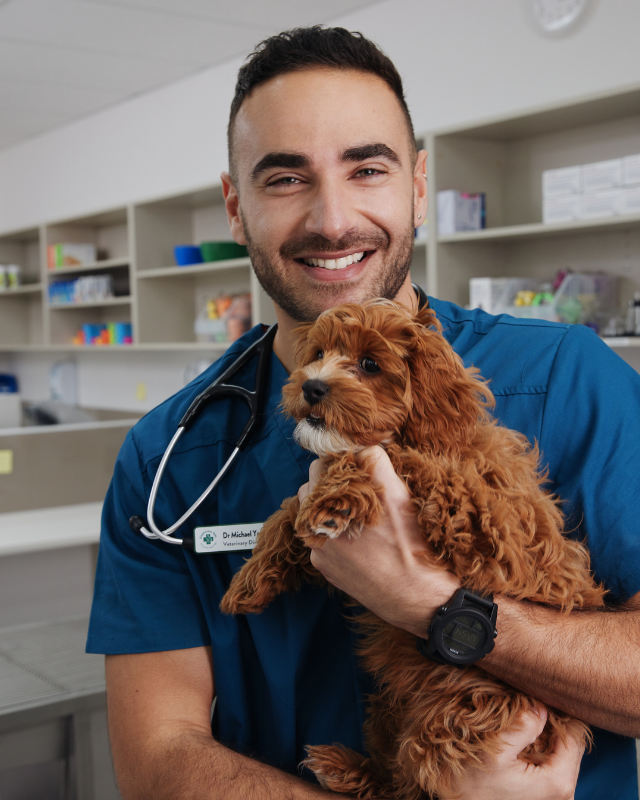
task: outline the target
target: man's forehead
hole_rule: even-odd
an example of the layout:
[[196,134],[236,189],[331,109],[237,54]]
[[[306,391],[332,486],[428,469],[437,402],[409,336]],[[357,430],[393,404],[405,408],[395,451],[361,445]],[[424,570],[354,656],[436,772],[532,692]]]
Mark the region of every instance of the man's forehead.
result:
[[237,158],[251,160],[245,166],[253,171],[257,163],[270,153],[295,153],[312,160],[321,152],[331,152],[334,158],[344,160],[343,152],[368,145],[381,144],[400,157],[407,148],[407,123],[397,97],[385,81],[373,74],[347,70],[309,69],[279,76],[257,87],[240,107],[234,126],[234,148]]

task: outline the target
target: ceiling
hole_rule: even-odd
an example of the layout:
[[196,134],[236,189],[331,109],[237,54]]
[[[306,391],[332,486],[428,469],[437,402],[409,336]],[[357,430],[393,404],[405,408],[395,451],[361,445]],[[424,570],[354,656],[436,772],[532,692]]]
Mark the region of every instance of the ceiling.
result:
[[380,0],[212,0],[0,0],[0,148],[4,148],[216,64],[247,54],[262,39],[285,28],[325,22]]

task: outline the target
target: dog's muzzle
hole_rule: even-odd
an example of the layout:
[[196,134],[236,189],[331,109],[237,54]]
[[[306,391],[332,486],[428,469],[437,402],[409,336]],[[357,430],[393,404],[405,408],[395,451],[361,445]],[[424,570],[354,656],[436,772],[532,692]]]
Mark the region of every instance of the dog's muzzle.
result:
[[309,405],[313,406],[319,402],[329,393],[330,387],[323,381],[316,379],[307,379],[302,385],[302,389],[305,400]]

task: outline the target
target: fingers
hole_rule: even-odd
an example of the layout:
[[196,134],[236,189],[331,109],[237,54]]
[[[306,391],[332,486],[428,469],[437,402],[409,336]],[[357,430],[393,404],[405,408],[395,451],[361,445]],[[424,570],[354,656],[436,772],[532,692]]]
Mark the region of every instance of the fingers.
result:
[[559,740],[552,755],[544,766],[558,776],[556,782],[561,792],[560,797],[572,798],[577,781],[581,763],[585,748],[585,742],[568,732],[566,744]]
[[356,459],[359,464],[368,468],[371,472],[375,484],[383,489],[386,499],[392,503],[404,503],[409,497],[409,493],[405,484],[397,475],[386,451],[380,446],[372,446],[364,449],[356,455]]
[[319,478],[326,469],[326,461],[322,458],[318,458],[311,463],[309,470],[309,481],[301,486],[298,491],[297,495],[300,503],[303,502],[313,489]]
[[547,709],[538,703],[535,708],[521,714],[514,726],[503,733],[501,738],[505,746],[500,757],[508,759],[517,758],[518,754],[531,744],[541,735],[547,720]]

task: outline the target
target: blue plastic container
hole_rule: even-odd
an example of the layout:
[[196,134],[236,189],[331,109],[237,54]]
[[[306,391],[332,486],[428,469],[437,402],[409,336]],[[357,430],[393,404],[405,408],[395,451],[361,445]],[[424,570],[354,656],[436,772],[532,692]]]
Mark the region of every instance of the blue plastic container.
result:
[[177,266],[185,266],[193,264],[202,263],[203,259],[199,246],[187,245],[178,245],[174,247],[174,255]]
[[15,376],[11,374],[0,374],[0,393],[18,393],[18,387],[17,380]]

